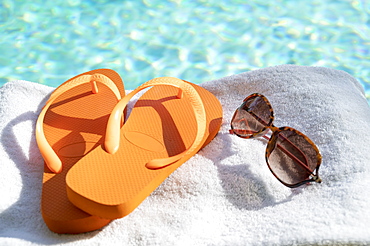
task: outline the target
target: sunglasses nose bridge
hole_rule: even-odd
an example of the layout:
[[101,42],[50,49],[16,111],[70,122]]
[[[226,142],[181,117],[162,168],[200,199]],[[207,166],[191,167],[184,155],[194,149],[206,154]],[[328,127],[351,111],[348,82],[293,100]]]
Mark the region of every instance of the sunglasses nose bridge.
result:
[[266,157],[267,159],[275,148],[276,148],[277,140],[278,131],[276,130],[279,128],[275,127],[272,127],[268,129],[271,130],[271,135],[266,148]]
[[275,132],[279,130],[279,127],[277,127],[272,124],[269,126],[269,129],[273,132]]

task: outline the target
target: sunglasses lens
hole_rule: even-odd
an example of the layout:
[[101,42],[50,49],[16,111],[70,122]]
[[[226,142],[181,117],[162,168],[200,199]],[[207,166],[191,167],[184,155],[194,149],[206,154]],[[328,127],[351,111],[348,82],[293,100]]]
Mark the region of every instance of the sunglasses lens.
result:
[[273,136],[276,140],[276,144],[274,149],[267,156],[269,166],[271,170],[279,180],[289,185],[294,185],[299,183],[308,179],[320,163],[320,155],[317,149],[311,143],[307,141],[305,137],[297,132],[290,130],[284,130]]
[[241,107],[239,107],[235,113],[231,123],[234,133],[240,136],[247,137],[252,137],[252,135],[259,132],[263,130],[264,127],[269,125],[272,123],[273,115],[271,106],[265,98],[261,96],[253,96],[244,102]]

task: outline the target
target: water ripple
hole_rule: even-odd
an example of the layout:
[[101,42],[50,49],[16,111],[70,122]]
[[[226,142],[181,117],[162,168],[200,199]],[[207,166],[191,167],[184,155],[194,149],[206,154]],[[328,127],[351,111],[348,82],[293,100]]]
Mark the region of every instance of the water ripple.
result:
[[10,80],[23,79],[53,86],[57,86],[68,78],[91,69],[106,67],[113,69],[122,75],[128,89],[132,89],[151,78],[161,76],[173,76],[197,83],[258,68],[282,64],[292,64],[329,67],[344,70],[358,79],[362,84],[370,98],[370,5],[368,0],[328,1],[281,0],[267,2],[263,0],[244,1],[240,0],[195,0],[191,1],[175,0],[170,1],[156,0],[128,1],[90,0],[89,1],[71,0],[41,1],[3,0],[0,4],[0,30],[2,34],[0,41],[0,85]]

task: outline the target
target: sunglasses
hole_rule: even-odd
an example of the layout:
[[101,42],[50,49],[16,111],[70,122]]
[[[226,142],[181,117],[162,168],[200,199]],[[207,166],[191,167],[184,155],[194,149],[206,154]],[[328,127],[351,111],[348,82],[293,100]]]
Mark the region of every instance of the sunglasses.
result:
[[268,167],[276,178],[287,187],[294,188],[307,183],[312,182],[322,183],[318,175],[318,171],[322,158],[318,148],[307,136],[295,129],[290,127],[275,127],[273,124],[274,117],[272,107],[266,97],[257,93],[255,93],[245,98],[242,104],[235,112],[232,118],[230,133],[234,134],[242,138],[250,138],[263,137],[268,140],[265,156]]

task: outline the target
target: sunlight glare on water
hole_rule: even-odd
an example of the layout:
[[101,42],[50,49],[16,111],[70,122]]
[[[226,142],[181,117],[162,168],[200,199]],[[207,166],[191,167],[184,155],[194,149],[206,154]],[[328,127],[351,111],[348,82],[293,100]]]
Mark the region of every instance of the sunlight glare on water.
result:
[[0,28],[2,35],[0,39],[0,85],[11,80],[26,80],[56,87],[69,78],[86,71],[98,68],[110,68],[115,70],[122,76],[127,89],[132,89],[152,78],[162,76],[172,76],[198,83],[260,68],[283,64],[291,64],[328,67],[345,71],[355,77],[364,87],[370,99],[370,5],[369,0],[356,0],[298,1],[280,0],[275,1],[255,0],[248,1],[240,0],[174,0],[170,1],[156,0],[129,1],[89,0],[67,0],[43,1],[1,0],[0,5]]

